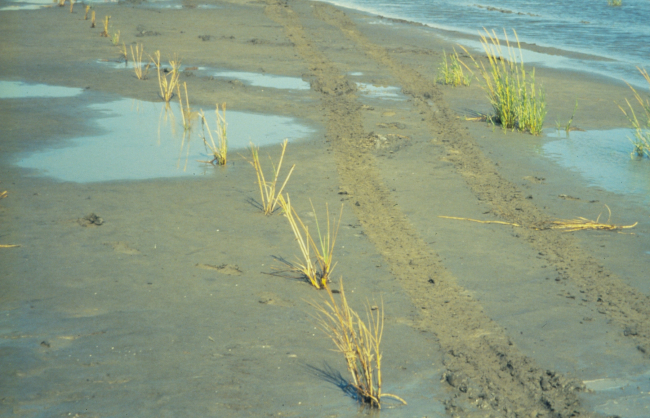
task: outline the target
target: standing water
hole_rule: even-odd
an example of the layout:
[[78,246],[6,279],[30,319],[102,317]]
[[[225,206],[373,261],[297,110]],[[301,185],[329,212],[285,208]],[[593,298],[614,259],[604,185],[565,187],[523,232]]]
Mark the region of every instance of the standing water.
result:
[[326,0],[333,4],[391,18],[400,19],[421,23],[435,28],[476,35],[485,28],[490,31],[495,30],[503,39],[503,29],[515,29],[521,42],[558,49],[554,53],[570,56],[576,53],[587,54],[579,59],[560,60],[560,65],[565,68],[582,70],[624,80],[638,87],[647,88],[647,84],[637,71],[636,66],[650,68],[650,43],[646,41],[650,36],[650,3],[646,0],[624,0],[621,7],[609,7],[606,0],[578,0],[569,2],[554,0],[460,0],[452,2],[437,0]]

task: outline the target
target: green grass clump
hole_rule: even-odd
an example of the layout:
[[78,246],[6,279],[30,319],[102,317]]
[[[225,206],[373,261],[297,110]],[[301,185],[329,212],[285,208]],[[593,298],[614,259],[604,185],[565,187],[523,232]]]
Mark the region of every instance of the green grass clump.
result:
[[[443,49],[443,60],[438,69],[438,75],[436,79],[436,82],[455,87],[462,85],[469,86],[473,77],[473,73],[467,65],[461,61],[457,52],[454,47],[454,54],[447,54]],[[463,67],[469,72],[469,75],[465,74]],[[467,52],[466,49],[461,46],[461,48]]]
[[[628,84],[634,95],[635,99],[641,107],[641,121],[637,116],[631,103],[626,99],[629,110],[629,114],[623,107],[619,106],[630,122],[635,130],[634,138],[631,138],[634,148],[631,154],[631,158],[635,155],[641,157],[646,156],[650,158],[650,99],[642,97],[633,87]],[[650,76],[646,70],[637,67],[639,70],[650,86]]]
[[577,128],[572,127],[573,119],[574,121],[575,114],[578,108],[578,100],[576,99],[574,110],[571,117],[568,121],[566,125],[562,126],[563,125],[559,123],[561,122],[556,121],[556,128],[559,132],[562,129],[566,131],[567,137],[570,131],[577,129]]
[[503,54],[503,49],[494,31],[491,33],[485,30],[486,35],[481,35],[481,41],[489,62],[488,69],[481,63],[480,69],[484,82],[484,87],[494,111],[492,122],[500,124],[505,129],[525,131],[537,136],[541,133],[546,113],[546,102],[543,90],[536,87],[534,69],[529,75],[525,70],[519,42],[516,31],[512,31],[517,39],[518,60],[515,48],[510,45],[507,34],[504,28],[504,33],[506,41],[507,57]]
[[622,5],[622,0],[607,0],[608,7],[609,6],[618,7]]

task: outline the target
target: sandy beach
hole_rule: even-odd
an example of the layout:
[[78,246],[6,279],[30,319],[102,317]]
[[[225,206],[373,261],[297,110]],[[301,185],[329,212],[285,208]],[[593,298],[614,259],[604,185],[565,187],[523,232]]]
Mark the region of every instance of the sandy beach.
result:
[[[589,184],[580,175],[541,155],[549,138],[504,130],[469,118],[492,111],[478,79],[468,87],[451,88],[434,82],[444,51],[452,51],[455,34],[303,0],[213,1],[187,0],[170,10],[138,1],[113,4],[93,3],[98,27],[84,19],[84,5],[0,12],[0,80],[82,89],[76,97],[0,99],[0,193],[0,244],[20,246],[0,249],[0,417],[347,417],[371,414],[344,390],[349,377],[344,359],[314,321],[310,304],[328,296],[282,268],[281,260],[294,260],[300,252],[286,219],[279,211],[269,217],[260,212],[257,180],[244,149],[232,149],[226,168],[203,164],[201,175],[97,182],[62,181],[16,163],[30,153],[67,148],[71,138],[105,135],[111,119],[90,106],[123,99],[161,103],[155,70],[139,81],[132,70],[108,65],[119,61],[119,47],[100,34],[105,15],[127,48],[141,44],[149,54],[159,49],[164,62],[176,54],[186,68],[181,73],[192,107],[213,114],[216,103],[227,103],[228,112],[284,117],[304,127],[309,136],[289,142],[283,167],[296,166],[285,191],[312,232],[327,210],[342,215],[335,251],[334,289],[343,276],[347,298],[355,309],[384,304],[383,390],[406,399],[408,406],[387,398],[380,414],[390,417],[638,417],[650,415],[650,280],[650,208],[644,195],[612,192]],[[535,74],[547,97],[546,127],[568,120],[579,99],[574,126],[586,131],[625,128],[630,124],[617,105],[633,97],[626,83],[575,72],[538,67]],[[272,88],[212,75],[205,68],[288,77],[309,86],[303,89]],[[557,219],[608,219],[615,225],[638,225],[623,231],[561,231],[539,227]],[[259,153],[278,161],[280,145],[264,146]],[[110,158],[100,152],[87,155],[86,162],[101,164]],[[199,121],[189,145],[200,151]],[[504,222],[510,225],[449,219],[442,216]],[[141,128],[155,133],[159,123]]]

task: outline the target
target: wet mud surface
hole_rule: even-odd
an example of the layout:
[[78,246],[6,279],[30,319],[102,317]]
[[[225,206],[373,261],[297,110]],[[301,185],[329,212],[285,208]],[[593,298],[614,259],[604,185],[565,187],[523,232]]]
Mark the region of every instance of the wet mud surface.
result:
[[[289,144],[285,165],[297,164],[287,188],[302,218],[315,226],[311,198],[317,213],[344,204],[336,251],[336,276],[343,276],[351,305],[383,300],[386,315],[383,370],[385,391],[406,398],[408,406],[387,403],[381,415],[405,417],[501,417],[642,416],[650,398],[644,375],[650,368],[649,215],[642,199],[587,186],[579,176],[535,152],[545,139],[501,131],[462,116],[490,110],[479,84],[457,90],[434,84],[434,73],[447,45],[431,31],[405,23],[377,24],[376,19],[315,1],[214,2],[218,10],[197,10],[198,3],[184,2],[182,10],[137,9],[128,3],[96,7],[99,16],[107,13],[127,44],[143,41],[148,51],[178,52],[186,65],[295,77],[309,83],[310,90],[289,90],[252,85],[193,71],[183,74],[193,106],[212,110],[215,102],[227,102],[229,109],[297,118],[315,131],[308,140]],[[299,252],[284,216],[265,216],[257,209],[258,191],[254,172],[240,155],[200,177],[88,183],[61,182],[15,166],[16,153],[43,149],[67,138],[98,133],[83,111],[68,113],[65,106],[71,99],[2,99],[0,190],[9,192],[0,202],[0,243],[22,246],[0,249],[2,290],[0,413],[4,416],[355,416],[369,414],[345,393],[345,363],[311,319],[309,303],[324,295],[297,278],[277,271]],[[156,74],[141,82],[130,72],[97,65],[99,59],[114,59],[118,49],[86,24],[81,7],[71,14],[62,8],[1,13],[2,79],[83,88],[102,100],[119,97],[158,102]],[[625,85],[538,68],[549,102],[548,122],[571,114],[576,96],[585,104],[575,121],[583,129],[625,127],[627,122],[613,103],[630,96]],[[617,225],[639,223],[629,234],[601,231],[564,232],[538,228],[556,218],[597,217],[607,204]],[[590,385],[599,381],[639,382],[636,390],[617,398]],[[371,94],[359,82],[382,88],[397,87],[401,93],[392,98]],[[439,217],[452,216],[519,225],[481,224]],[[262,149],[277,160],[280,146]],[[621,405],[612,410],[607,397]]]

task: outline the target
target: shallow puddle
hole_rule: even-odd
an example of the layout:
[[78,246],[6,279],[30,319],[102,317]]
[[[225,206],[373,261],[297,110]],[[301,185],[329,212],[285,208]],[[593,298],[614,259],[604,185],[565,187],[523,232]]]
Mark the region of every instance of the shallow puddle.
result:
[[365,96],[376,99],[401,100],[405,100],[405,96],[401,93],[401,89],[397,87],[393,86],[383,87],[385,86],[376,86],[371,84],[365,83],[357,83],[358,88],[361,93]]
[[0,99],[31,98],[53,98],[72,97],[81,94],[84,90],[80,88],[73,88],[58,86],[54,86],[42,84],[29,84],[21,82],[11,81],[0,81]]
[[614,129],[610,130],[573,131],[568,136],[563,132],[552,131],[547,133],[548,138],[560,138],[546,143],[542,147],[543,153],[557,161],[562,166],[579,172],[591,186],[599,187],[612,192],[624,194],[635,194],[644,198],[644,203],[650,203],[650,161],[646,158],[630,157],[633,147],[629,138],[633,137],[634,131],[630,129]]
[[585,396],[587,402],[599,413],[609,416],[618,416],[624,418],[640,418],[650,416],[650,370],[640,375],[621,378],[600,379],[584,382],[587,388],[593,392]]
[[[31,169],[38,175],[45,175],[59,180],[83,183],[118,180],[137,180],[158,178],[205,175],[214,172],[215,167],[202,161],[209,161],[212,157],[202,142],[202,126],[198,119],[194,120],[192,130],[186,133],[182,124],[179,104],[173,103],[167,108],[163,102],[155,103],[129,99],[120,100],[88,106],[99,134],[70,138],[62,147],[43,149],[18,155],[14,163],[23,168]],[[296,122],[293,118],[231,111],[227,111],[228,135],[228,147],[230,152],[244,149],[252,142],[259,147],[279,143],[286,138],[293,141],[308,137],[314,130]],[[36,85],[12,93],[15,98],[20,91],[26,93],[21,97],[44,97],[32,95],[32,88],[37,87],[39,92],[59,93],[63,97],[77,89],[70,89]],[[207,110],[206,117],[212,129],[216,128],[216,116],[214,110]]]
[[260,87],[282,89],[309,90],[311,85],[300,78],[274,75],[263,73],[232,71],[216,71],[209,74],[214,77],[236,79],[253,86]]

